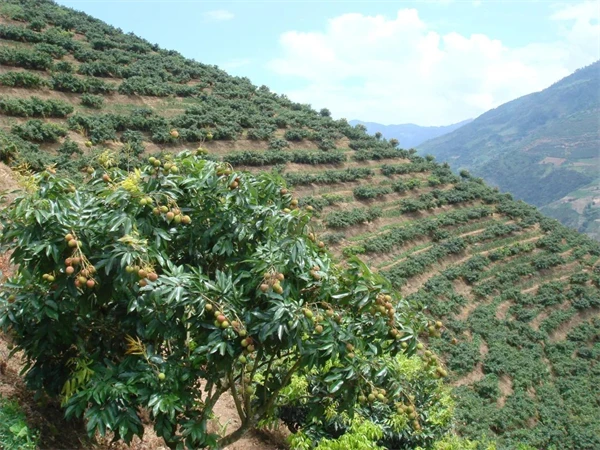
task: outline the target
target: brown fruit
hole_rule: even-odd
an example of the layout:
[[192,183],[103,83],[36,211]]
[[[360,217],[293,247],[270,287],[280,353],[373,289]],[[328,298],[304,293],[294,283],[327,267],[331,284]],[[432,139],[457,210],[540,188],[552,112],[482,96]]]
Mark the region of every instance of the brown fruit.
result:
[[189,225],[191,222],[191,217],[188,215],[184,215],[181,220],[182,223],[186,225]]
[[317,325],[315,328],[315,332],[320,334],[321,333],[323,332],[323,326],[321,325]]
[[88,281],[87,279],[86,286],[90,289],[91,289],[95,287],[95,281],[91,279],[89,279]]
[[72,240],[68,241],[68,246],[72,248],[74,248],[78,246],[78,241],[74,239],[70,239]]
[[72,275],[75,271],[75,270],[72,266],[68,266],[65,270],[65,273],[68,275]]
[[269,288],[269,285],[265,283],[264,283],[260,285],[260,290],[263,292],[267,292]]
[[74,237],[71,233],[65,235],[65,239],[67,242],[73,239],[74,239]]
[[81,287],[81,284],[77,278],[74,283],[77,288]]
[[75,258],[72,258],[72,264],[73,266],[77,266],[81,264],[81,258],[77,257],[73,257]]
[[325,243],[322,241],[321,240],[318,244],[318,247],[321,248],[321,249],[325,247]]
[[138,272],[138,276],[140,279],[144,279],[147,278],[148,274],[144,269],[140,269]]
[[238,186],[239,185],[237,181],[235,181],[233,182],[229,185],[230,190],[231,189],[236,189]]
[[171,222],[174,219],[175,215],[174,213],[170,211],[170,212],[167,213],[166,216],[167,221]]
[[178,138],[179,136],[179,134],[177,130],[176,129],[172,129],[170,132],[170,135],[174,138]]
[[282,195],[286,195],[288,192],[288,190],[284,188],[283,187],[280,191],[281,196]]
[[219,323],[221,323],[225,321],[226,321],[226,317],[223,315],[221,314],[216,317],[218,318],[216,318]]
[[140,287],[144,287],[147,286],[148,282],[144,279],[143,279],[138,282],[138,283]]
[[284,281],[285,278],[284,274],[280,273],[278,273],[276,277],[278,281]]
[[150,272],[148,275],[148,279],[153,282],[157,281],[158,277],[158,275],[154,272]]
[[73,264],[73,260],[72,258],[69,258],[65,259],[65,265],[67,266],[71,266]]

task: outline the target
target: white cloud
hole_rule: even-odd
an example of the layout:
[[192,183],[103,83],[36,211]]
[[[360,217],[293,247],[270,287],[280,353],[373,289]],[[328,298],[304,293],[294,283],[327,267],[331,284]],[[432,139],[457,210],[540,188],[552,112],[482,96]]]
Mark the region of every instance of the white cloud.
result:
[[387,123],[413,122],[423,125],[442,125],[473,117],[517,97],[543,89],[578,68],[599,59],[598,44],[600,25],[595,21],[599,12],[588,4],[567,6],[555,11],[549,19],[560,27],[560,40],[553,43],[533,43],[517,48],[509,48],[499,40],[482,34],[462,35],[456,32],[440,35],[421,19],[416,9],[401,9],[394,18],[356,14],[345,14],[331,19],[326,30],[319,32],[286,31],[279,39],[284,55],[269,62],[268,67],[278,75],[300,78],[306,82],[306,87],[285,93],[293,100],[312,104],[315,108],[328,107],[336,117],[356,118]]
[[204,17],[206,20],[213,21],[225,21],[230,20],[234,18],[234,14],[229,11],[225,10],[213,10],[204,13]]

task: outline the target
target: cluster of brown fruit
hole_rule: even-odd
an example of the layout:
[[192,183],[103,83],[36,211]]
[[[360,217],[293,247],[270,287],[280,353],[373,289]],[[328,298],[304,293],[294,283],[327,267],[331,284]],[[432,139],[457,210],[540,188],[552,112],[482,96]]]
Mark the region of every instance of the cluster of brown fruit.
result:
[[[371,306],[370,311],[375,316],[379,315],[387,319],[387,324],[390,328],[390,336],[395,339],[400,341],[404,336],[404,332],[395,328],[396,323],[395,318],[396,309],[393,307],[392,298],[389,294],[380,294],[377,295],[375,304]],[[402,348],[407,348],[408,344],[405,342],[401,343]]]
[[[313,242],[317,242],[316,235],[312,232],[311,231],[308,235],[309,240],[310,240]],[[317,244],[320,249],[324,249],[325,248],[325,244],[323,241],[319,241]]]
[[[180,224],[189,225],[192,221],[190,215],[183,215],[180,209],[175,207],[170,209],[168,206],[162,205],[153,208],[153,214],[158,216],[159,215],[164,215],[165,220],[169,223],[173,222],[176,224]],[[152,203],[145,202],[143,206],[148,205]],[[150,202],[153,200],[148,197],[145,198],[150,200]]]
[[441,337],[441,329],[443,328],[443,324],[442,322],[438,320],[439,321],[433,322],[428,326],[428,328],[429,336],[438,338]]
[[238,175],[229,185],[229,189],[232,190],[237,189],[239,186],[241,182],[241,179]]
[[434,368],[435,366],[435,370],[434,377],[437,378],[445,378],[448,374],[446,370],[440,364],[440,362],[431,351],[425,350],[422,357],[424,361],[429,367]]
[[260,286],[260,290],[266,293],[271,287],[275,293],[279,294],[283,294],[283,288],[280,283],[283,282],[285,278],[284,274],[282,273],[271,271],[273,272],[266,272],[263,277],[263,282]]
[[[79,247],[79,243],[74,235],[68,232],[64,237],[68,247],[72,249],[73,255],[65,259],[65,273],[69,276],[76,275],[75,282],[75,286],[78,288],[85,288],[92,289],[96,286],[96,282],[93,277],[96,272],[96,268],[90,264],[82,253]],[[49,280],[47,281],[53,281],[52,275]]]
[[224,312],[214,308],[212,304],[205,304],[205,311],[209,313],[212,312],[215,319],[214,325],[219,328],[226,329],[233,328],[240,336],[245,337],[247,332],[242,328],[240,323],[236,320],[230,321],[227,317]]
[[155,169],[156,174],[161,170],[161,165],[165,174],[168,173],[175,174],[179,173],[179,167],[171,162],[167,161],[163,164],[160,160],[154,157],[149,157],[148,161]]
[[[231,168],[227,166],[223,166],[225,167],[219,167],[216,172],[217,176],[221,177],[222,176],[229,177],[233,172]],[[230,182],[228,186],[230,190],[232,190],[236,189],[240,186],[241,182],[241,178],[237,175],[234,180]]]
[[389,400],[386,396],[387,393],[385,389],[373,387],[371,391],[367,396],[363,395],[359,395],[358,399],[361,404],[367,403],[374,403],[378,401],[384,403],[388,403]]
[[158,281],[158,274],[152,269],[147,267],[133,266],[128,265],[125,269],[127,273],[131,274],[136,273],[139,279],[140,279],[138,283],[140,287],[144,287],[148,285],[148,281],[153,282]]
[[421,426],[418,420],[418,414],[413,404],[406,405],[402,403],[396,404],[396,409],[399,414],[407,414],[408,418],[412,420],[412,425],[415,430],[420,430]]
[[319,272],[320,272],[320,267],[318,266],[313,266],[310,271],[309,273],[314,280],[318,281],[322,278]]
[[48,282],[51,283],[55,281],[55,277],[53,274],[47,273],[45,274],[43,274],[42,278],[43,280]]

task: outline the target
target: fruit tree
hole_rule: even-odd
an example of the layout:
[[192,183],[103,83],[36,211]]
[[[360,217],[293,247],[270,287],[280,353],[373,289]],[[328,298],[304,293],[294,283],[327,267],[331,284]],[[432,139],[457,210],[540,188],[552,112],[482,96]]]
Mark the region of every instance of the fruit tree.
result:
[[[151,157],[143,167],[129,172],[114,167],[109,154],[103,154],[98,168],[84,171],[85,182],[77,185],[54,174],[52,168],[31,176],[26,189],[2,214],[1,250],[10,251],[19,271],[4,284],[0,297],[0,323],[26,357],[28,386],[61,399],[67,417],[85,416],[89,434],[110,432],[126,441],[143,432],[139,409],[149,410],[156,432],[173,448],[221,448],[239,439],[250,428],[273,419],[286,404],[286,393],[298,377],[310,376],[310,386],[318,386],[319,402],[306,402],[305,417],[318,416],[324,403],[351,417],[359,403],[376,404],[379,416],[385,411],[410,415],[409,427],[419,433],[426,420],[415,412],[414,397],[404,389],[394,356],[406,358],[417,351],[416,335],[428,324],[391,291],[385,281],[357,260],[343,267],[333,264],[324,246],[310,228],[310,213],[301,209],[276,176],[234,173],[227,164],[206,160],[201,153],[184,152],[176,156]],[[224,395],[232,395],[242,426],[226,433],[211,432],[207,426],[217,400]]]

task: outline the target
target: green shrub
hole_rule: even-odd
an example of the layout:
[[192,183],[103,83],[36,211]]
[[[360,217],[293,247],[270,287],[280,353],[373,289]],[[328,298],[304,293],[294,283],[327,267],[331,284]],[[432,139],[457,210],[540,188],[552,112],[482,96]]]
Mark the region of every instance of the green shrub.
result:
[[360,200],[364,200],[378,198],[393,192],[392,188],[388,186],[379,186],[363,185],[357,187],[353,189],[353,193],[354,197]]
[[45,43],[39,43],[33,47],[35,51],[48,54],[54,59],[60,59],[68,53],[64,48],[56,45]]
[[10,48],[5,48],[0,50],[0,64],[11,66],[22,67],[27,69],[42,70],[47,70],[51,68],[53,64],[53,60],[51,56],[46,53],[38,52],[30,50],[22,50]]
[[102,107],[104,102],[104,98],[101,96],[90,94],[83,94],[80,99],[81,99],[81,104],[90,108],[99,109],[103,108]]
[[333,228],[344,228],[374,220],[382,216],[382,212],[381,208],[354,208],[350,210],[340,210],[329,213],[325,219],[326,227]]
[[22,72],[11,71],[4,74],[0,75],[0,84],[5,86],[23,88],[34,89],[38,89],[44,87],[48,85],[48,83],[45,79],[34,73],[22,71]]
[[282,150],[285,148],[289,147],[289,143],[287,140],[279,138],[272,138],[269,142],[269,150]]
[[53,68],[55,72],[66,73],[71,74],[75,72],[75,68],[74,65],[69,62],[65,61],[60,61],[55,64]]
[[3,114],[7,115],[23,117],[65,117],[73,112],[73,107],[68,103],[58,100],[43,100],[33,96],[28,99],[20,99],[0,98],[0,110]]
[[34,142],[44,143],[42,142],[56,142],[61,137],[66,136],[68,130],[59,125],[52,123],[45,123],[38,119],[37,119],[27,121],[24,125],[16,125],[12,127],[12,132],[23,139]]
[[8,400],[0,395],[0,444],[3,450],[34,450],[38,448],[39,432],[28,425],[26,417],[19,405],[15,400]]

